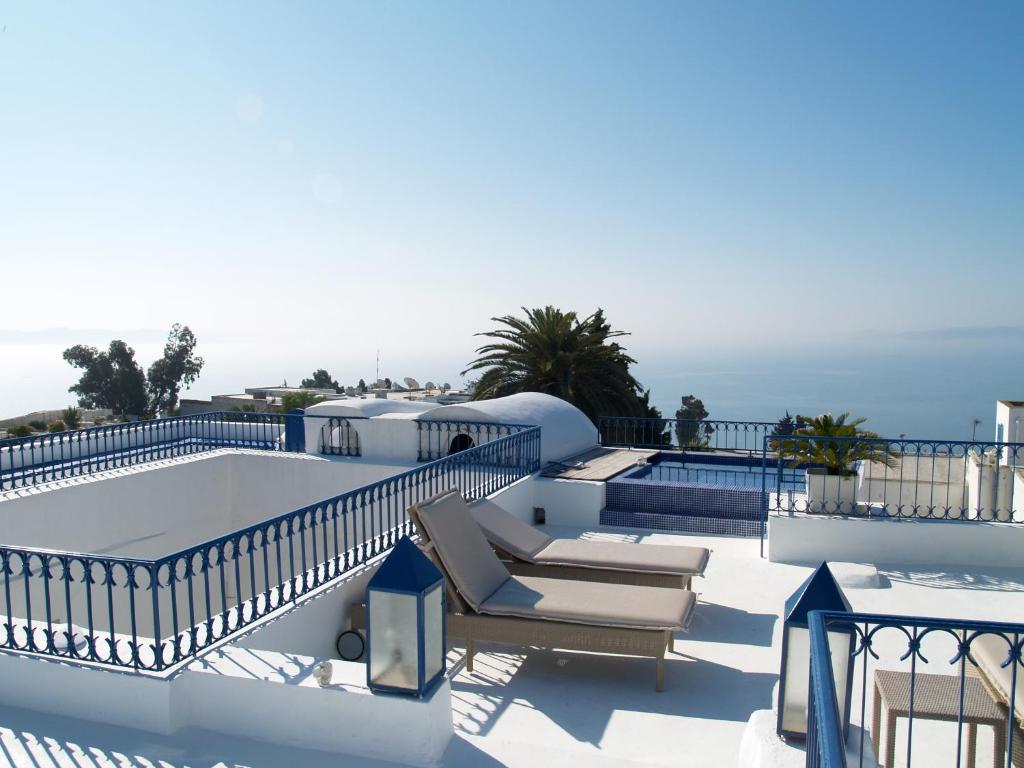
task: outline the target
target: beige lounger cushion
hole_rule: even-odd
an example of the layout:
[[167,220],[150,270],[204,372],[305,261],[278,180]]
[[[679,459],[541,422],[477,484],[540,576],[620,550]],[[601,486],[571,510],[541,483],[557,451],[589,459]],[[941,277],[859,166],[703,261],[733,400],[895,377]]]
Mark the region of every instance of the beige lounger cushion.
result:
[[710,556],[707,548],[675,545],[653,545],[552,538],[488,500],[473,503],[471,513],[490,541],[512,556],[529,563],[664,574],[703,574]]
[[474,503],[470,510],[488,540],[515,557],[529,562],[534,555],[549,545],[554,539],[533,526],[521,520],[489,500],[485,499]]
[[[970,654],[989,682],[1003,698],[1004,703],[1009,701],[1013,670],[1012,665],[1001,666],[1008,656],[1010,646],[1007,641],[996,635],[987,634],[975,638],[971,643]],[[1016,678],[1016,695],[1015,710],[1018,718],[1024,718],[1024,666],[1018,664]]]
[[687,629],[694,608],[695,595],[687,590],[588,582],[523,576],[512,577],[481,605],[479,612],[486,614],[638,629]]
[[474,521],[464,500],[459,491],[450,491],[428,502],[417,506],[419,517],[447,570],[457,590],[475,611],[510,578],[509,573],[494,553],[479,527]]
[[547,565],[570,565],[579,567],[665,574],[702,574],[707,564],[710,553],[707,548],[670,545],[652,545],[572,539],[555,539],[546,547],[534,555],[533,563]]

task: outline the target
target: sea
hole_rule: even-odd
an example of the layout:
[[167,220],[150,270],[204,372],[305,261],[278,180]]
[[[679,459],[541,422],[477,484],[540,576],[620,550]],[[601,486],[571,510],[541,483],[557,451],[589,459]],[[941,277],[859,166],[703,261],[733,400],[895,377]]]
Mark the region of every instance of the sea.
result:
[[[632,348],[635,374],[665,417],[673,417],[683,395],[693,394],[702,399],[711,419],[774,421],[786,414],[848,413],[867,420],[864,426],[884,436],[942,440],[995,439],[995,404],[998,399],[1024,400],[1024,328],[990,328],[936,333],[879,335],[847,340],[676,349]],[[325,367],[344,384],[353,384],[360,378],[371,380],[376,371],[373,353],[355,359],[321,345],[305,349],[302,344],[200,340],[200,351],[208,361],[200,379],[185,396],[201,397],[287,382],[294,385],[318,367]],[[57,336],[0,336],[0,419],[37,410],[62,408],[75,400],[66,390],[76,379],[75,371],[61,359],[61,351],[75,341]],[[462,354],[433,354],[427,349],[404,356],[393,350],[380,373],[400,382],[405,376],[458,386],[464,381],[460,373],[473,351]],[[162,340],[158,335],[126,339],[136,347],[139,360],[146,364],[161,353]],[[89,338],[78,340],[105,345]]]

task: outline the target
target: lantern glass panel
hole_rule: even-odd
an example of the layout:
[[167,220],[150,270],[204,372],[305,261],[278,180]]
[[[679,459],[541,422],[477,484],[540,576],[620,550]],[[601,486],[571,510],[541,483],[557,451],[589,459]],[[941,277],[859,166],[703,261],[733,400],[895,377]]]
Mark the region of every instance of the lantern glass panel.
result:
[[374,684],[391,687],[414,690],[418,689],[417,597],[413,595],[371,590],[369,619],[371,624],[369,634],[370,681]]
[[424,681],[429,682],[441,671],[444,662],[443,615],[443,582],[426,592],[424,599]]
[[[810,663],[809,631],[806,627],[789,626],[788,633],[785,688],[783,703],[782,730],[793,733],[806,733],[807,725],[808,690]],[[847,632],[828,632],[833,674],[841,719],[845,723],[846,694],[850,646],[850,637]]]

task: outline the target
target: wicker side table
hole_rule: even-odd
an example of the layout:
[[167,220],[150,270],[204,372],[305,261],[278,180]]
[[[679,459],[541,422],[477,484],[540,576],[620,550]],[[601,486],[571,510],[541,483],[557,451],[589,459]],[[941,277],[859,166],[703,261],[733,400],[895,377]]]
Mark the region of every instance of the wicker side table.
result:
[[[968,726],[967,747],[967,768],[975,768],[977,725],[988,725],[994,728],[993,767],[998,768],[1004,764],[1004,749],[1006,741],[1007,714],[991,697],[980,680],[971,674],[964,678],[963,723]],[[879,747],[883,705],[887,713],[885,763],[886,768],[892,768],[895,756],[895,734],[897,717],[909,717],[911,676],[908,672],[889,670],[876,670],[874,676],[874,703],[872,737],[876,754],[880,756]],[[960,676],[917,673],[915,686],[914,719],[957,722],[960,716]]]

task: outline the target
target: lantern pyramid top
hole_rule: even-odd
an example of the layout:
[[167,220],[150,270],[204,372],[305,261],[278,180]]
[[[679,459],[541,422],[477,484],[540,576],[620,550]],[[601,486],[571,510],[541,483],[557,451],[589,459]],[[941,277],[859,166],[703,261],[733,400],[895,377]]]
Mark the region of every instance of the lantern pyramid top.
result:
[[815,610],[838,611],[850,611],[851,607],[842,590],[828,566],[827,561],[822,563],[785,602],[784,619],[785,623],[807,626],[809,612]]
[[398,591],[420,592],[442,580],[443,575],[424,553],[407,536],[403,536],[396,544],[392,551],[380,566],[369,582],[368,588]]

